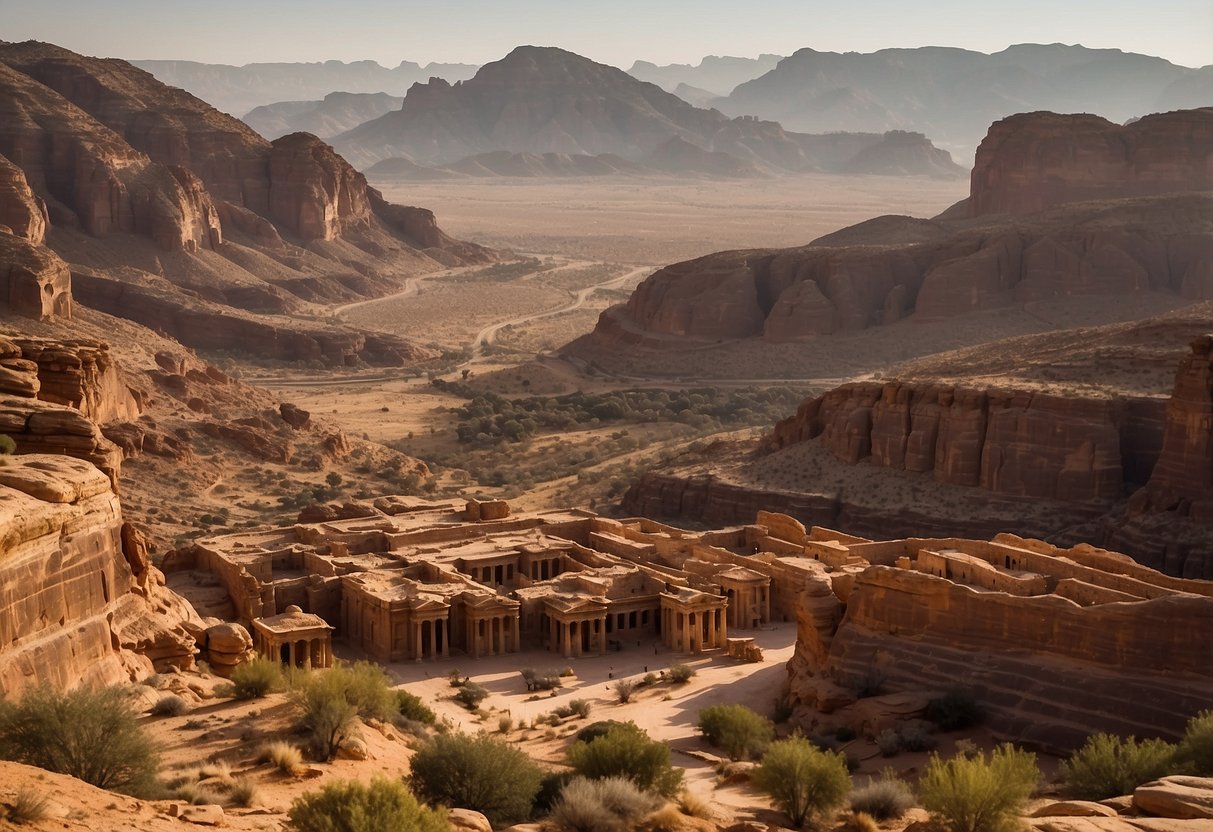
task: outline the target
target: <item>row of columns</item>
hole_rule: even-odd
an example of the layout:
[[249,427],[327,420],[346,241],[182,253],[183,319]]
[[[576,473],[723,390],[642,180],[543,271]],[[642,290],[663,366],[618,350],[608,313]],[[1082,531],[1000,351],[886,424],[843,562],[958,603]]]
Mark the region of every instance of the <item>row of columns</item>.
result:
[[740,629],[749,629],[761,624],[770,623],[770,586],[748,586],[728,589],[727,596],[729,600],[728,613],[729,624]]
[[663,607],[662,612],[662,631],[664,643],[673,649],[677,649],[684,653],[697,653],[702,650],[725,646],[727,639],[727,617],[724,610],[720,608],[704,610],[685,610]]
[[306,669],[331,667],[333,663],[333,654],[329,638],[294,639],[283,641],[261,637],[258,646],[261,654],[293,667],[301,667]]
[[555,577],[560,574],[560,557],[536,559],[531,561],[530,565],[531,579],[534,581],[547,580]]
[[[549,649],[560,647],[564,657],[569,658],[584,655],[583,641],[588,641],[590,650],[602,655],[606,654],[606,613],[592,619],[578,619],[567,621],[561,621],[549,615]],[[588,640],[584,638],[587,631],[589,635]]]
[[[425,649],[424,630],[424,624],[429,622],[428,648],[428,658],[435,659],[439,657],[446,658],[450,655],[449,621],[445,618],[415,619],[413,623],[413,634],[414,660],[420,661],[427,656]],[[441,637],[438,633],[441,624]]]
[[520,649],[520,633],[519,616],[495,616],[471,619],[468,637],[469,652],[472,658],[477,658],[483,655],[493,655],[516,652]]

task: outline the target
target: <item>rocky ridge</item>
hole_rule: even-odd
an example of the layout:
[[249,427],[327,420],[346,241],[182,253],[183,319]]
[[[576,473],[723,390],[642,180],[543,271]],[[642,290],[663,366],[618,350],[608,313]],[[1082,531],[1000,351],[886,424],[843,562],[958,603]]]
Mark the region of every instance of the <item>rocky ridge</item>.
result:
[[412,86],[400,108],[333,138],[336,148],[361,169],[387,159],[400,158],[424,165],[447,165],[462,158],[489,152],[584,155],[615,154],[631,161],[643,161],[665,142],[678,138],[706,152],[730,154],[737,164],[752,165],[766,172],[838,170],[855,161],[858,153],[885,140],[881,133],[813,135],[787,133],[776,123],[747,118],[731,119],[714,110],[699,109],[654,85],[637,80],[625,72],[559,49],[525,46],[480,69],[474,78],[454,85],[440,79]]
[[[485,249],[452,240],[439,230],[430,211],[388,204],[357,172],[318,138],[297,132],[270,143],[239,121],[121,61],[87,58],[50,45],[31,43],[0,45],[0,181],[18,196],[19,213],[3,224],[37,243],[39,213],[46,244],[78,274],[78,296],[120,316],[128,306],[113,297],[154,285],[153,297],[129,306],[156,320],[144,322],[196,346],[204,346],[194,311],[200,302],[215,304],[206,311],[220,329],[254,328],[291,333],[297,326],[290,316],[311,304],[370,297],[396,289],[405,276],[493,258]],[[291,350],[289,337],[271,340],[267,357],[286,359],[357,360],[392,363],[424,353],[399,338],[391,349],[360,351],[365,337],[340,325],[316,324],[298,341],[340,340],[347,348]],[[258,354],[258,340],[250,337],[241,345]],[[16,176],[24,176],[28,195]]]

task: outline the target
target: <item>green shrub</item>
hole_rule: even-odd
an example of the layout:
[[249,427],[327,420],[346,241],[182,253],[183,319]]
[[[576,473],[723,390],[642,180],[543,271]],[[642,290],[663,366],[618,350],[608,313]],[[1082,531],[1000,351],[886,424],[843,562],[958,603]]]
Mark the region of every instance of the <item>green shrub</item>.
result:
[[432,804],[471,809],[483,813],[495,828],[527,820],[544,775],[541,769],[519,748],[486,734],[472,735],[453,733],[435,736],[416,752],[411,761],[411,785],[418,795]]
[[405,719],[430,725],[436,723],[437,719],[436,714],[416,695],[406,690],[400,689],[395,691],[396,701],[396,709],[400,716]]
[[329,760],[337,751],[342,743],[356,734],[358,708],[346,697],[347,689],[346,680],[337,670],[314,673],[294,691],[295,702],[301,713],[300,725],[308,735],[313,755],[320,761]]
[[927,809],[945,820],[953,832],[1008,832],[1020,825],[1019,817],[1039,778],[1035,755],[1005,744],[994,750],[988,758],[983,754],[972,757],[957,756],[945,761],[933,753],[919,784],[921,803]]
[[879,779],[870,778],[865,785],[853,788],[850,795],[850,806],[853,812],[866,814],[880,821],[900,818],[915,805],[915,798],[909,787],[890,770],[886,770]]
[[683,684],[687,682],[696,675],[696,670],[688,665],[680,663],[671,665],[668,672],[672,682],[676,684]]
[[354,705],[359,716],[366,719],[389,720],[398,710],[398,699],[396,691],[392,689],[392,680],[379,665],[366,661],[359,661],[350,666],[342,665],[326,672],[331,674],[335,673],[343,682],[347,700]]
[[889,728],[885,728],[875,737],[875,743],[880,752],[883,757],[892,757],[897,755],[902,749],[902,740],[900,734],[896,731]]
[[115,687],[95,691],[81,688],[61,695],[44,687],[29,691],[17,702],[0,702],[0,759],[12,760],[72,776],[98,787],[138,796],[150,794],[155,790],[158,764],[155,748],[138,723],[137,717],[121,690]]
[[791,819],[794,827],[801,827],[810,815],[824,812],[843,803],[850,791],[851,781],[845,758],[840,753],[819,750],[807,739],[796,736],[771,744],[763,758],[761,765],[754,769],[751,780],[757,788],[771,796],[775,802]]
[[575,741],[583,742],[587,743],[593,740],[606,735],[613,727],[625,725],[626,723],[615,720],[601,720],[590,724],[578,731],[575,737]]
[[489,695],[489,691],[482,686],[476,683],[468,682],[460,687],[460,688],[453,698],[469,710],[476,710],[484,700]]
[[153,716],[179,716],[185,713],[188,709],[188,705],[183,698],[175,694],[169,694],[160,698],[153,706],[150,711]]
[[233,694],[238,699],[244,700],[264,697],[268,693],[282,689],[284,682],[282,671],[279,663],[263,657],[258,657],[234,667],[230,678]]
[[288,815],[292,827],[300,832],[382,832],[386,830],[407,830],[411,832],[447,832],[448,826],[444,811],[421,806],[415,796],[400,782],[377,777],[368,784],[356,781],[340,781],[327,785],[319,791],[303,795],[292,803]]
[[1126,738],[1102,733],[1094,735],[1062,765],[1061,770],[1066,792],[1071,797],[1088,800],[1098,800],[1129,794],[1138,786],[1168,774],[1175,762],[1176,747],[1159,739],[1139,741],[1132,737]]
[[9,436],[4,434],[0,434],[0,455],[10,455],[16,452],[16,442]]
[[1198,714],[1188,722],[1184,736],[1179,744],[1176,755],[1177,764],[1197,775],[1207,777],[1213,776],[1213,710],[1206,710]]
[[574,699],[567,703],[573,714],[581,718],[588,718],[591,712],[592,704],[589,700],[581,699]]
[[571,768],[582,777],[597,779],[620,776],[630,779],[640,788],[670,797],[678,793],[682,784],[683,771],[671,767],[669,748],[664,742],[651,740],[646,733],[632,722],[611,725],[604,734],[586,742],[578,740],[567,750],[567,760]]
[[983,717],[983,712],[974,695],[968,691],[954,688],[942,696],[929,701],[924,713],[926,719],[934,723],[943,731],[962,730],[979,724]]
[[698,728],[710,744],[725,751],[732,760],[754,759],[761,756],[774,737],[774,726],[770,720],[741,704],[711,706],[701,711],[698,718]]
[[639,788],[630,780],[619,776],[594,780],[577,776],[565,785],[548,818],[548,822],[561,832],[626,832],[642,817],[657,808],[660,801]]

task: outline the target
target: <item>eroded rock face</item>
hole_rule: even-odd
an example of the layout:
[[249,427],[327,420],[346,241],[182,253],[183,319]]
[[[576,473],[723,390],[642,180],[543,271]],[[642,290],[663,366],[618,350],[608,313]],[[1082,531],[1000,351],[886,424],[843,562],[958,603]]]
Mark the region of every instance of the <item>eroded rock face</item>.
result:
[[1161,291],[1199,300],[1213,296],[1213,198],[1196,195],[1097,205],[1073,206],[987,226],[893,218],[842,231],[804,248],[720,253],[663,268],[640,284],[624,306],[605,311],[592,340],[605,346],[629,340],[620,330],[663,338],[726,339],[760,338],[777,342],[810,339],[894,323],[904,318],[939,319],[1059,297]]
[[20,349],[22,357],[36,364],[40,389],[37,396],[41,400],[72,407],[99,424],[137,418],[141,411],[141,404],[122,380],[116,361],[112,357],[107,344],[95,341],[77,339],[65,341],[44,339],[14,338],[13,343]]
[[1124,127],[1093,115],[1062,115],[1046,112],[1018,114],[993,123],[978,149],[971,177],[970,213],[974,216],[1003,213],[1026,214],[1065,202],[1128,197],[1213,189],[1213,107],[1148,115]]
[[29,240],[34,243],[42,243],[44,239],[48,220],[46,204],[34,194],[30,188],[22,170],[0,154],[0,226],[6,226],[15,235]]
[[1115,500],[1123,494],[1126,467],[1121,455],[1124,434],[1135,424],[1135,413],[1122,401],[1075,398],[1012,390],[976,389],[891,382],[848,384],[805,402],[795,415],[777,424],[768,443],[773,451],[797,442],[818,440],[839,459],[850,464],[866,460],[875,465],[929,475],[937,482],[978,487],[1001,494],[1073,501]]
[[297,237],[308,240],[332,240],[337,238],[347,223],[368,222],[371,214],[366,178],[355,170],[328,145],[308,133],[293,133],[275,140],[269,155],[270,215],[275,222]]
[[43,321],[54,318],[70,319],[72,314],[71,276],[67,265],[49,249],[26,238],[0,231],[0,298],[14,313]]
[[[9,696],[42,683],[59,689],[130,681],[171,664],[184,668],[192,665],[193,643],[181,623],[194,614],[187,604],[163,588],[163,577],[136,551],[125,551],[121,510],[111,481],[91,463],[65,456],[29,455],[10,457],[0,469],[0,695]],[[124,540],[130,548],[137,539],[128,533]],[[132,563],[144,564],[138,577]]]

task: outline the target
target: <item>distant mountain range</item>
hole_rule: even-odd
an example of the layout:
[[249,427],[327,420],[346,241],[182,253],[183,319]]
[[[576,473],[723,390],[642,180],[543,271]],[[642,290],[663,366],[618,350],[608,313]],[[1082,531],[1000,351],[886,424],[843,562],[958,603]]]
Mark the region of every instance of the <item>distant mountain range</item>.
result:
[[644,61],[636,61],[628,71],[634,78],[656,84],[669,92],[680,94],[678,88],[683,87],[717,96],[726,96],[739,85],[773,70],[784,57],[774,54],[763,54],[756,58],[744,58],[728,56],[706,56],[698,65],[682,64],[658,65]]
[[966,163],[990,123],[1015,113],[1044,110],[1062,113],[1094,113],[1118,123],[1151,113],[1213,105],[1213,66],[1196,69],[1178,66],[1160,58],[1114,50],[1062,45],[1020,44],[991,55],[954,48],[887,49],[868,54],[820,52],[805,48],[779,62],[772,71],[743,83],[726,96],[709,104],[732,116],[750,115],[779,121],[786,129],[812,132],[910,130],[924,133]]
[[320,138],[327,139],[400,107],[404,97],[378,93],[361,93],[331,92],[321,101],[285,101],[258,107],[243,116],[242,120],[264,137],[271,140],[293,132],[309,132]]
[[[362,170],[389,159],[402,159],[429,167],[446,167],[465,159],[499,151],[543,157],[545,153],[571,157],[611,155],[672,171],[734,176],[819,170],[830,171],[850,169],[858,154],[890,141],[883,133],[810,135],[787,132],[777,123],[749,118],[732,119],[715,110],[698,108],[652,84],[639,80],[618,69],[557,48],[525,46],[480,69],[472,79],[452,85],[440,79],[411,87],[401,107],[331,139],[336,148]],[[963,170],[947,159],[923,137],[909,143],[903,134],[891,139],[904,151],[914,144],[923,150],[920,169],[904,153],[903,172],[963,175]]]
[[474,65],[455,63],[432,63],[425,65],[404,61],[394,68],[386,68],[373,61],[298,63],[253,63],[241,66],[202,63],[187,61],[139,60],[129,62],[149,72],[162,82],[183,89],[204,100],[219,110],[239,117],[262,105],[324,99],[330,92],[375,93],[402,96],[412,84],[437,76],[453,82],[470,78],[478,68]]

